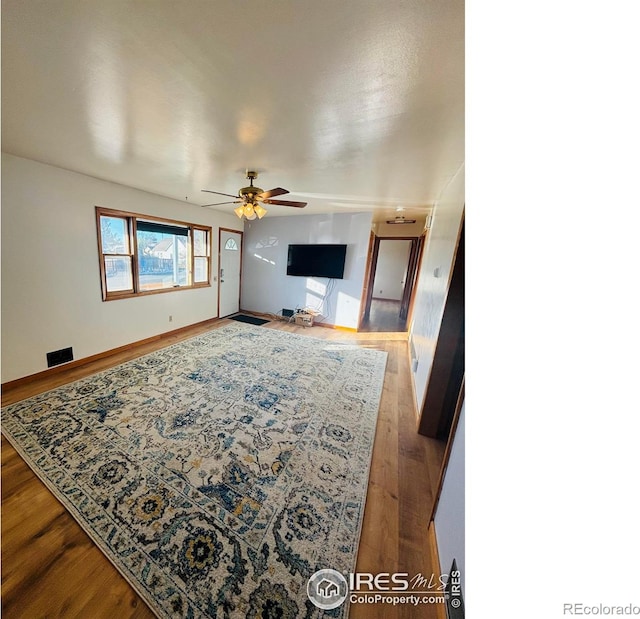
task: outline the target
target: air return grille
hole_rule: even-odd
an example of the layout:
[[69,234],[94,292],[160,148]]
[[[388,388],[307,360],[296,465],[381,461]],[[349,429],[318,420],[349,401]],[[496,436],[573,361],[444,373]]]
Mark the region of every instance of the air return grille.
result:
[[62,349],[55,351],[46,353],[47,361],[47,366],[51,367],[65,363],[73,360],[73,354],[72,347]]

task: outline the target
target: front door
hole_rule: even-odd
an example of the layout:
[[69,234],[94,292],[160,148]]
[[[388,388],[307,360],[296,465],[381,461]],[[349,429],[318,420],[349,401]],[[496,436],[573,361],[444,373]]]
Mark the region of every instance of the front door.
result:
[[218,316],[221,318],[238,312],[240,308],[240,282],[242,247],[242,232],[220,228],[219,233],[219,293]]

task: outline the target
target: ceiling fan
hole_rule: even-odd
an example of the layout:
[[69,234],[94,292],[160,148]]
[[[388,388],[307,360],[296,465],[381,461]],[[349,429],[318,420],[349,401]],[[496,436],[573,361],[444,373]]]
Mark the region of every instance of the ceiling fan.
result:
[[271,198],[289,193],[288,189],[276,188],[266,191],[254,186],[253,181],[257,178],[258,172],[251,170],[247,170],[247,177],[250,181],[250,185],[239,190],[238,195],[234,195],[210,190],[202,190],[202,191],[219,195],[236,198],[232,201],[202,205],[202,207],[217,206],[227,204],[241,204],[233,210],[240,219],[244,216],[249,220],[253,220],[257,217],[261,219],[268,211],[259,203],[287,206],[299,208],[303,208],[308,204],[305,202],[299,202],[283,200],[272,200]]

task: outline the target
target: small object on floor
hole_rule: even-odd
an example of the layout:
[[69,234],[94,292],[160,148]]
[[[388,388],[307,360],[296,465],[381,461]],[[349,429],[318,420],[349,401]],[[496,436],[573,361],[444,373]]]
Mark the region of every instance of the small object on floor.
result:
[[239,315],[229,317],[230,319],[245,323],[256,325],[262,325],[271,321],[259,318],[252,316],[241,314],[237,314]]
[[305,327],[309,327],[313,326],[313,315],[301,312],[299,312],[294,315],[295,324],[304,326]]
[[313,326],[314,319],[321,315],[319,311],[311,308],[305,307],[305,308],[297,310],[293,316],[295,324],[301,325],[305,327],[309,327]]

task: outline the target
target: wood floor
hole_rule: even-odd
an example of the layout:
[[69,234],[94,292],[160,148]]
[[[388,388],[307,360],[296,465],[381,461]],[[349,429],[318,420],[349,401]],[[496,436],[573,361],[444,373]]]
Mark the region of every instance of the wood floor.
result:
[[[8,619],[70,617],[98,619],[150,618],[154,615],[126,581],[93,543],[77,523],[31,471],[9,443],[2,436],[2,614]],[[366,506],[357,562],[357,572],[402,572],[428,574],[433,572],[427,540],[428,520],[438,482],[445,443],[417,434],[408,362],[406,337],[401,334],[353,333],[318,327],[307,328],[282,322],[271,322],[267,327],[334,340],[348,340],[358,345],[388,351],[388,360],[374,446]],[[224,319],[212,324],[198,326],[158,342],[149,343],[78,368],[23,385],[3,395],[3,406],[104,369],[229,322]],[[398,619],[413,618],[436,619],[436,609],[430,606],[351,605],[350,619]]]
[[392,300],[380,299],[372,298],[369,318],[360,325],[360,332],[407,332],[406,320],[399,317],[400,312],[401,302]]

